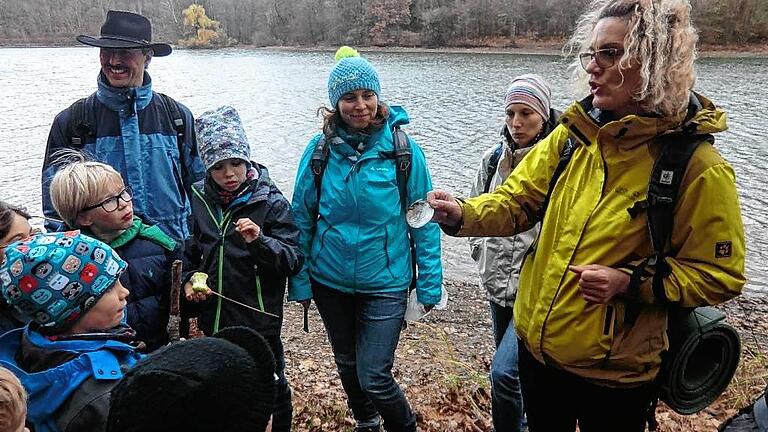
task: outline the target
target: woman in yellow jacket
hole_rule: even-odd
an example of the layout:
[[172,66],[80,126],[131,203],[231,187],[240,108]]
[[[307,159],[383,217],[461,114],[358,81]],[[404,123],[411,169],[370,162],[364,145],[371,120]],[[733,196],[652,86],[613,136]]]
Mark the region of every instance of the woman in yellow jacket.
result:
[[[496,191],[460,202],[444,191],[432,191],[427,197],[446,233],[462,236],[509,236],[527,229],[536,221],[533,216],[542,205],[567,138],[577,143],[570,161],[553,187],[538,240],[523,264],[514,312],[519,343],[519,372],[530,431],[573,431],[577,422],[583,431],[643,431],[653,391],[651,383],[659,371],[661,352],[669,346],[666,334],[667,305],[654,297],[650,275],[646,275],[630,289],[630,275],[634,267],[653,254],[645,213],[633,218],[627,210],[647,197],[650,174],[659,151],[658,137],[683,130],[697,134],[717,133],[726,130],[725,113],[704,97],[691,91],[695,80],[694,66],[696,31],[691,25],[689,0],[597,0],[581,18],[570,43],[580,50],[576,63],[591,95],[567,108],[557,129],[538,144]],[[669,301],[687,307],[716,304],[738,295],[744,284],[744,234],[733,170],[710,143],[697,147],[684,174],[674,212],[672,232],[665,261],[671,272],[663,278],[663,292]]]

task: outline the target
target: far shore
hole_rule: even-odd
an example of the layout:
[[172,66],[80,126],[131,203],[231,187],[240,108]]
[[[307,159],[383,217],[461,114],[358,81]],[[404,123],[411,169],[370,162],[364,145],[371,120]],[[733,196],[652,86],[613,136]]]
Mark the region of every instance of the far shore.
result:
[[[355,48],[365,52],[422,53],[492,54],[542,55],[553,56],[560,56],[565,54],[562,49],[565,42],[564,40],[526,41],[514,47],[506,46],[477,46],[459,47],[449,46],[432,48],[426,47],[365,46],[356,45]],[[753,44],[741,45],[735,44],[723,45],[701,44],[699,48],[699,57],[704,58],[768,58],[768,44]],[[306,46],[290,45],[261,46],[245,44],[239,44],[229,49],[285,50],[283,51],[335,51],[339,46],[323,45]],[[16,43],[12,41],[0,41],[0,48],[19,48],[88,47],[79,44],[66,42]],[[181,46],[173,46],[177,50],[188,49]]]

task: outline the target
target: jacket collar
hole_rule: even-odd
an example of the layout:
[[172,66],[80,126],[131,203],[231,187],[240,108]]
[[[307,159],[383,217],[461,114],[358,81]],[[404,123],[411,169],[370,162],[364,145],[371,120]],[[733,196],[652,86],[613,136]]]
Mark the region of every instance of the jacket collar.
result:
[[119,248],[138,237],[148,240],[170,251],[174,250],[177,243],[157,226],[151,226],[146,224],[138,217],[134,217],[132,226],[125,230],[120,236],[109,242],[109,246],[114,249]]
[[[245,198],[239,197],[232,202],[228,208],[230,209],[260,201],[266,200],[272,189],[276,187],[270,177],[267,167],[252,161],[251,164],[258,172],[258,177],[250,180],[250,184],[243,196],[248,196]],[[210,201],[214,201],[209,195],[205,186],[208,176],[207,177],[195,183],[193,186],[200,194]]]
[[143,85],[139,87],[119,88],[110,86],[104,74],[100,72],[97,81],[98,86],[96,94],[99,101],[106,105],[111,110],[119,113],[123,117],[129,117],[146,107],[150,102],[153,96],[151,76],[145,71]]
[[395,105],[389,106],[389,116],[385,124],[378,130],[369,135],[368,141],[362,154],[358,155],[353,148],[344,141],[344,137],[347,133],[340,130],[336,131],[339,136],[333,138],[331,142],[332,148],[342,155],[354,161],[361,160],[379,158],[386,158],[381,152],[391,152],[394,147],[394,138],[392,132],[394,127],[404,125],[409,123],[409,118],[407,113],[403,107]]
[[562,116],[561,123],[569,130],[570,135],[586,146],[599,141],[601,145],[614,144],[622,148],[629,149],[645,143],[658,136],[683,131],[695,134],[717,133],[727,129],[726,116],[723,110],[717,107],[704,96],[691,92],[687,110],[676,115],[667,117],[648,115],[629,115],[619,119],[612,118],[609,113],[603,112],[593,107],[591,96],[571,105]]

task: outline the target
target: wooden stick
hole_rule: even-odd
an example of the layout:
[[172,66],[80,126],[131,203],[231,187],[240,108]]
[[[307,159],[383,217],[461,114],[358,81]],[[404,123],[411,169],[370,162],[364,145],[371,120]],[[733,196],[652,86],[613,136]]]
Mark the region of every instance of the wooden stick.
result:
[[249,309],[263,314],[277,318],[279,318],[279,316],[256,308],[246,304],[240,302],[230,298],[218,293],[218,292],[211,290],[210,289],[210,293],[217,296],[221,297],[223,299],[234,303]]
[[170,341],[175,342],[180,340],[180,323],[181,319],[180,314],[180,301],[182,278],[182,262],[179,260],[175,260],[172,265],[172,279],[170,303],[170,311],[167,329]]

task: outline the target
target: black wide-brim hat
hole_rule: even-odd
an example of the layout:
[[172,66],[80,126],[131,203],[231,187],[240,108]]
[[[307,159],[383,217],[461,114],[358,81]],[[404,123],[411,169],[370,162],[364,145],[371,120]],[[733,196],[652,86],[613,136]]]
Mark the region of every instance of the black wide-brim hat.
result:
[[151,23],[146,17],[130,12],[109,10],[101,29],[99,38],[85,35],[76,36],[76,41],[91,46],[115,49],[127,49],[148,48],[153,50],[153,55],[157,57],[168,56],[172,51],[172,47],[165,43],[152,43]]

